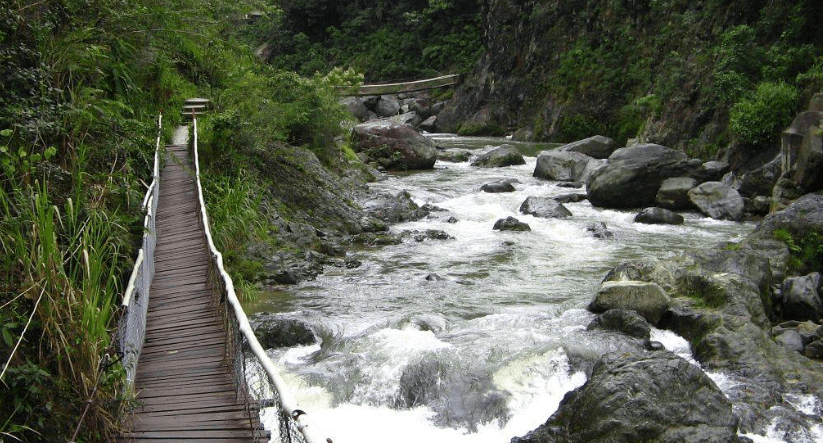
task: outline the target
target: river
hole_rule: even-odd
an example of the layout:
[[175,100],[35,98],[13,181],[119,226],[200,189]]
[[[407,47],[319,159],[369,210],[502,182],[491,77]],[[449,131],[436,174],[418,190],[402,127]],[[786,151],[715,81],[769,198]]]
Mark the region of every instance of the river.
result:
[[[528,196],[551,196],[586,191],[560,187],[558,183],[532,178],[538,151],[546,146],[520,144],[526,156],[526,165],[491,169],[473,167],[468,163],[437,162],[433,171],[391,174],[387,179],[370,185],[375,190],[393,193],[407,191],[419,206],[428,203],[442,209],[423,220],[391,226],[394,232],[440,230],[454,238],[445,240],[407,238],[402,244],[362,249],[350,254],[363,265],[352,269],[330,268],[317,279],[262,296],[249,310],[277,312],[306,319],[322,334],[322,345],[269,351],[314,423],[337,442],[473,442],[504,443],[537,427],[551,415],[566,392],[586,382],[584,366],[606,352],[639,347],[635,341],[617,334],[585,331],[594,316],[585,309],[607,271],[621,262],[662,259],[727,241],[740,241],[752,228],[753,224],[717,221],[695,213],[684,213],[685,223],[679,226],[634,224],[635,212],[593,208],[587,201],[565,204],[574,216],[564,219],[542,219],[518,213],[519,206]],[[462,138],[436,133],[431,136],[439,146],[467,147],[480,152],[507,141],[503,139]],[[510,215],[530,225],[531,232],[502,232],[491,230],[496,220]],[[688,343],[670,332],[655,330],[652,338],[688,357]],[[515,193],[490,194],[479,191],[484,183],[515,178]],[[591,222],[604,222],[615,237],[600,240],[585,229]],[[427,281],[428,274],[436,274],[440,280]]]

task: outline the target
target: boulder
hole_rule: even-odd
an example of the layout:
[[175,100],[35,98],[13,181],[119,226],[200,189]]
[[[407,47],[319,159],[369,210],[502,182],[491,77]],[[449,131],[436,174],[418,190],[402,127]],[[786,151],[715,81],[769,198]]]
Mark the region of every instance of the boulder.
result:
[[819,126],[810,127],[799,148],[793,179],[797,186],[804,192],[814,192],[823,189],[823,160],[823,139],[820,137],[823,132]]
[[432,169],[437,158],[437,150],[433,142],[420,134],[411,127],[398,124],[389,120],[378,120],[356,125],[352,130],[352,141],[356,152],[363,152],[371,159],[387,169]]
[[409,109],[419,115],[423,118],[428,118],[432,116],[431,107],[431,101],[426,97],[413,98],[409,104]]
[[430,133],[437,132],[437,116],[430,116],[423,121],[419,124],[419,128],[422,130]]
[[391,117],[398,114],[400,111],[401,106],[397,98],[391,95],[382,95],[376,103],[374,107],[374,112],[380,117],[384,118]]
[[493,230],[508,231],[531,231],[530,226],[527,224],[520,221],[513,217],[510,216],[505,219],[500,219],[496,221],[493,227]]
[[681,210],[691,208],[691,203],[688,196],[688,192],[692,189],[697,186],[698,182],[696,179],[688,177],[673,177],[663,181],[656,195],[655,201],[657,206],[665,209],[674,210]]
[[415,127],[421,124],[422,118],[415,112],[412,111],[401,114],[395,115],[388,118],[398,124],[403,125],[411,126]]
[[590,222],[586,228],[587,232],[591,232],[594,237],[600,239],[604,239],[613,238],[614,234],[609,230],[604,222]]
[[655,283],[639,281],[608,281],[602,283],[595,297],[588,307],[591,312],[601,313],[611,309],[624,309],[634,311],[641,315],[653,325],[657,324],[663,313],[670,307],[671,300],[663,289]]
[[317,339],[310,325],[302,320],[286,317],[280,314],[276,314],[267,312],[253,314],[249,319],[249,321],[256,336],[262,347],[266,349],[306,345],[310,345],[316,343]]
[[786,330],[775,338],[776,342],[789,350],[801,353],[804,351],[804,346],[800,334],[795,330]]
[[806,357],[818,359],[823,359],[823,340],[818,340],[811,343],[805,347],[803,352]]
[[684,219],[681,215],[666,209],[655,207],[650,207],[644,209],[636,215],[634,222],[648,224],[667,224],[676,225],[683,224]]
[[511,443],[569,443],[592,442],[627,443],[641,442],[652,443],[688,442],[713,443],[737,443],[738,420],[732,412],[732,405],[715,383],[698,367],[668,351],[630,353],[620,352],[606,354],[594,365],[591,377],[583,386],[566,394],[555,413],[541,426],[524,437],[511,439]]
[[565,194],[554,197],[557,202],[562,204],[573,203],[579,202],[587,199],[586,194],[578,193],[572,193],[568,194]]
[[799,239],[810,233],[823,233],[823,195],[815,194],[808,194],[795,201],[783,210],[771,214],[764,218],[751,234],[753,238],[766,239],[773,239],[776,230],[785,230],[793,237]]
[[631,208],[647,206],[653,204],[658,190],[666,178],[689,175],[695,168],[684,153],[655,144],[643,144],[616,150],[609,158],[604,166],[593,173],[588,181],[588,200],[595,206],[613,208]]
[[689,191],[688,194],[690,201],[704,214],[715,219],[738,221],[742,216],[745,205],[743,199],[737,191],[730,187],[719,182],[706,182]]
[[587,326],[587,330],[606,330],[618,332],[625,334],[629,336],[649,341],[651,328],[647,321],[641,316],[635,312],[622,309],[611,309],[599,315]]
[[543,151],[538,155],[533,176],[539,178],[550,180],[572,182],[579,181],[585,170],[591,158],[581,153],[553,150],[551,151]]
[[408,192],[401,192],[394,195],[387,193],[370,195],[368,199],[361,201],[361,205],[368,215],[387,223],[396,223],[419,220],[427,216],[430,212],[415,203]]
[[365,121],[369,116],[369,111],[361,99],[357,97],[347,97],[340,100],[340,103],[359,121]]
[[720,181],[724,175],[728,172],[730,168],[728,163],[723,161],[709,161],[704,163],[696,170],[692,173],[691,177],[695,179],[700,183],[711,181]]
[[511,181],[506,180],[490,183],[485,184],[481,186],[481,191],[489,193],[502,193],[513,192],[516,190]]
[[471,166],[488,167],[486,168],[497,167],[502,167],[525,164],[525,159],[513,145],[505,144],[480,155],[472,162]]
[[545,197],[538,197],[530,196],[522,203],[519,209],[521,213],[543,218],[563,218],[572,216],[572,213],[564,206],[553,198]]
[[773,160],[758,168],[742,174],[739,179],[736,188],[739,193],[744,196],[751,197],[762,195],[771,195],[773,189],[781,175],[780,158],[776,156]]
[[613,139],[599,135],[576,141],[565,145],[557,149],[563,151],[576,152],[581,153],[596,159],[606,159],[618,148],[617,144]]
[[801,321],[810,320],[817,322],[823,317],[823,301],[820,296],[821,282],[821,274],[815,272],[802,277],[789,277],[784,280],[781,289],[781,295],[780,302],[783,318]]

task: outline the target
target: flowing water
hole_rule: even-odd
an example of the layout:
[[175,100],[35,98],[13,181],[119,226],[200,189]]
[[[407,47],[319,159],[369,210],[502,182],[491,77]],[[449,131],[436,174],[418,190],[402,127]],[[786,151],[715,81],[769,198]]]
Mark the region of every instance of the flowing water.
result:
[[[518,213],[519,206],[529,196],[552,196],[585,191],[560,187],[557,183],[532,178],[537,152],[546,146],[521,144],[519,148],[527,155],[525,166],[485,169],[467,163],[438,162],[431,171],[390,175],[386,180],[369,185],[375,190],[393,193],[408,191],[418,205],[429,203],[441,209],[423,220],[391,226],[392,232],[442,230],[454,238],[445,240],[407,238],[402,244],[372,248],[351,253],[363,265],[353,269],[330,268],[317,279],[263,297],[249,310],[278,312],[308,320],[323,337],[320,345],[270,351],[303,407],[311,414],[313,422],[337,442],[506,442],[539,426],[553,413],[566,392],[585,383],[584,362],[590,362],[606,352],[638,347],[636,342],[616,334],[585,331],[594,316],[585,309],[605,274],[615,265],[630,260],[662,259],[727,241],[741,240],[753,225],[713,220],[697,214],[684,214],[685,224],[678,226],[633,224],[634,212],[597,209],[585,201],[565,205],[574,215],[566,219],[542,219]],[[438,146],[458,146],[482,151],[508,141],[501,139],[475,139],[432,134]],[[496,220],[512,215],[531,226],[531,232],[502,232],[491,230]],[[515,178],[516,193],[491,194],[479,191],[484,183]],[[653,338],[688,356],[686,341],[665,331],[654,331]],[[592,222],[604,222],[615,237],[597,240],[585,227]],[[428,274],[437,274],[441,280],[427,281]]]

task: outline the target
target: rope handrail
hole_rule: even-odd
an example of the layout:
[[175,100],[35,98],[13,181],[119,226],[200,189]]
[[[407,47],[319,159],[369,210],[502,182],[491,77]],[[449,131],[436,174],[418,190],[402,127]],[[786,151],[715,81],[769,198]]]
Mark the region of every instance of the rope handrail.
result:
[[200,176],[197,123],[196,115],[192,115],[193,127],[193,151],[196,183],[202,222],[209,249],[216,266],[225,289],[225,295],[232,308],[235,319],[238,323],[241,332],[253,354],[261,365],[269,380],[275,388],[280,398],[280,402],[284,410],[295,423],[297,428],[308,443],[332,443],[331,438],[322,438],[317,431],[310,424],[308,415],[301,409],[277,371],[273,362],[260,344],[256,337],[234,289],[233,280],[224,268],[223,257],[214,244],[209,224]]
[[124,312],[121,318],[118,328],[118,344],[119,350],[122,355],[122,364],[126,373],[126,382],[125,387],[128,392],[133,385],[136,376],[137,364],[141,353],[145,335],[145,328],[150,286],[151,281],[154,275],[154,249],[156,245],[155,218],[160,188],[160,146],[162,131],[162,112],[157,119],[157,133],[152,174],[153,178],[142,201],[141,207],[145,214],[143,222],[143,239],[134,266],[120,304]]

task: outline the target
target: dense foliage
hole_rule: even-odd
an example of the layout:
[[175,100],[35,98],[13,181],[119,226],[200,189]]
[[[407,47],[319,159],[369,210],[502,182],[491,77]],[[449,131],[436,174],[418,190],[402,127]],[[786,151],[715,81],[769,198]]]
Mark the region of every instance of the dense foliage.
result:
[[271,64],[309,76],[316,72],[326,73],[334,66],[352,67],[361,72],[371,81],[392,80],[407,80],[432,76],[442,73],[460,73],[470,71],[482,52],[480,0],[361,0],[346,2],[330,0],[283,0],[279,2],[282,13],[259,19],[254,39],[268,43],[264,48]]
[[[214,134],[204,137],[206,185],[217,240],[231,258],[233,249],[265,233],[259,212],[265,177],[245,173],[263,156],[275,156],[290,149],[287,143],[304,144],[330,160],[336,155],[332,141],[341,131],[333,81],[319,77],[307,79],[261,64],[248,47],[234,39],[248,23],[245,13],[266,7],[253,1],[11,0],[0,5],[0,301],[0,440],[41,441],[109,441],[131,399],[125,393],[113,338],[120,313],[116,307],[129,276],[142,232],[142,198],[150,179],[158,112],[163,111],[166,133],[182,120],[178,110],[187,96],[211,97],[215,106],[214,115],[202,125]],[[241,271],[246,264],[229,261]]]

